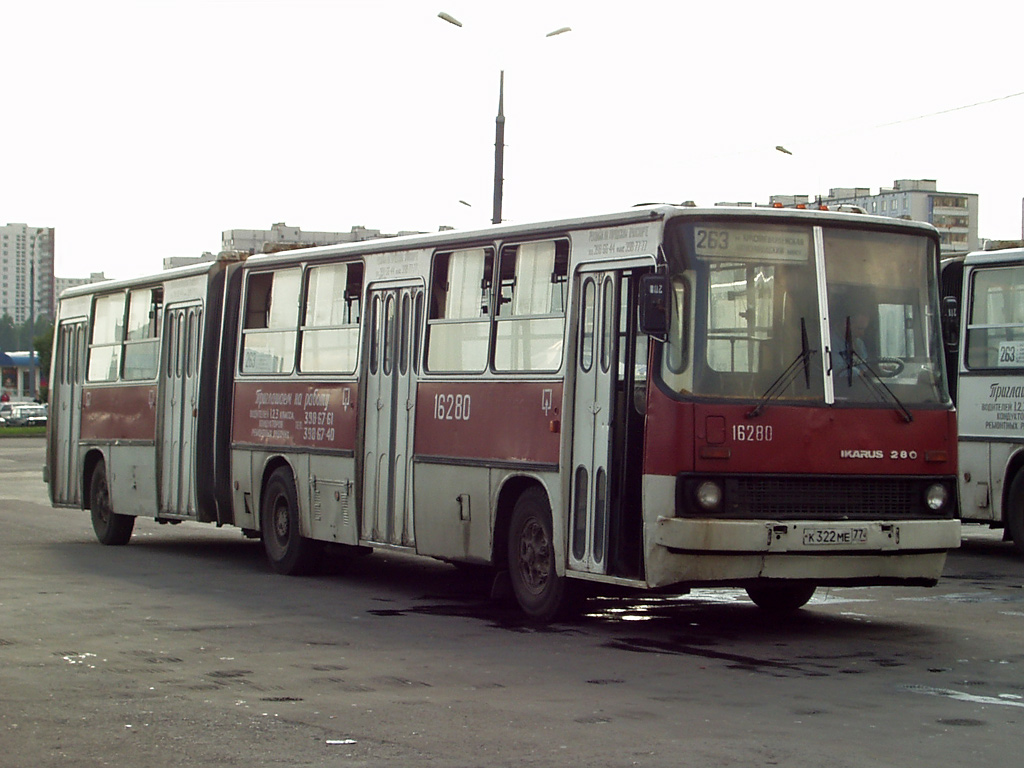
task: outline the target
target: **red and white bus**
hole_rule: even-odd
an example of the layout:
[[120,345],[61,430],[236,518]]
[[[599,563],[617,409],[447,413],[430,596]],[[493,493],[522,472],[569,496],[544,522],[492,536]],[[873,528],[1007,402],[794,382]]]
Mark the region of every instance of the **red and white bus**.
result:
[[938,318],[938,238],[930,226],[861,215],[798,210],[644,207],[613,215],[398,238],[248,257],[71,289],[59,301],[53,360],[47,475],[53,505],[90,509],[96,534],[105,544],[125,544],[137,515],[232,525],[261,540],[274,570],[290,574],[313,572],[324,548],[393,548],[456,563],[486,565],[506,574],[525,613],[549,621],[585,594],[625,587],[683,592],[694,586],[742,586],[759,606],[779,610],[801,607],[821,585],[933,585],[960,533],[955,515],[956,431],[944,370]]

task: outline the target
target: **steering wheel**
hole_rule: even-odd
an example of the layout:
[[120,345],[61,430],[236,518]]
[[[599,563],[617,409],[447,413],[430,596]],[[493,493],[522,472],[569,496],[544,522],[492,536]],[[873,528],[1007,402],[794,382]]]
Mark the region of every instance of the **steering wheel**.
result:
[[904,363],[900,358],[892,357],[881,357],[870,361],[869,364],[881,378],[892,378],[897,376],[902,373],[905,367]]

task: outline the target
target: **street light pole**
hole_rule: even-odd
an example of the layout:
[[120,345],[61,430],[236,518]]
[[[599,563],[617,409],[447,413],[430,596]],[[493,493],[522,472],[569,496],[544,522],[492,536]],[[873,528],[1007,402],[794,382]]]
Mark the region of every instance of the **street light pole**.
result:
[[503,111],[503,93],[504,73],[503,69],[500,73],[498,112],[496,118],[493,199],[492,224],[501,224],[503,190],[503,164],[504,142],[504,129],[505,119]]
[[[493,195],[492,224],[499,224],[502,219],[504,134],[505,119],[503,108],[504,72],[501,69],[499,84],[499,97],[498,110],[496,118]],[[448,13],[442,11],[437,14],[439,18],[459,28],[463,27],[462,22]],[[571,27],[565,26],[546,33],[545,37],[552,37],[572,31]]]
[[29,336],[30,366],[30,379],[33,399],[38,399],[38,383],[39,375],[37,370],[35,357],[36,355],[34,344],[35,326],[35,307],[36,259],[35,250],[31,252],[30,273],[30,332]]

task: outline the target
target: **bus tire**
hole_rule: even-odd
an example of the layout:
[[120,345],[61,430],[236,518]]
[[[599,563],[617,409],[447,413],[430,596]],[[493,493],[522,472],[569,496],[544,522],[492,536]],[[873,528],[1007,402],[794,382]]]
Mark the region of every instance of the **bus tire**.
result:
[[302,536],[300,527],[298,499],[290,468],[282,466],[271,474],[264,491],[261,504],[261,522],[262,540],[267,557],[274,571],[287,575],[309,575],[318,569],[323,549],[322,543]]
[[120,546],[128,543],[133,532],[135,517],[112,512],[111,506],[108,481],[107,481],[104,461],[99,461],[94,467],[90,484],[90,506],[93,529],[98,540],[105,545]]
[[1024,556],[1024,470],[1017,473],[1010,487],[1007,508],[1005,512],[1005,524],[1018,553]]
[[816,589],[815,585],[809,584],[795,583],[797,584],[772,584],[747,587],[746,591],[751,600],[761,609],[776,614],[790,613],[804,606],[812,597]]
[[563,614],[569,603],[569,587],[566,578],[557,575],[552,534],[551,510],[545,494],[540,488],[534,487],[525,491],[517,500],[510,520],[507,552],[508,556],[509,575],[514,596],[523,611],[530,619],[540,622],[550,622]]

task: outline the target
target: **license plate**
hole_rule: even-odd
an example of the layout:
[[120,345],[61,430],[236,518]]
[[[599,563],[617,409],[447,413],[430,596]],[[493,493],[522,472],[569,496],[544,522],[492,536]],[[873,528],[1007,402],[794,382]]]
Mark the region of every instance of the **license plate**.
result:
[[821,527],[819,528],[804,528],[802,537],[804,546],[844,546],[867,543],[868,538],[868,528],[839,528]]

